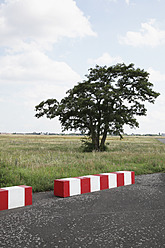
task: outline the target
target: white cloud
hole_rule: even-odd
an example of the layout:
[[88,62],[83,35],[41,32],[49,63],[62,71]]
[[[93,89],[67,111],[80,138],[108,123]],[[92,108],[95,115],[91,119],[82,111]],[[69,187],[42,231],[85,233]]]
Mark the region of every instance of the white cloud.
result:
[[154,69],[151,67],[149,67],[147,71],[150,73],[149,79],[151,83],[152,82],[154,86],[154,90],[160,93],[160,96],[157,98],[156,103],[157,104],[159,105],[157,109],[157,114],[155,115],[158,115],[158,113],[163,113],[165,108],[165,74],[163,74],[159,71]]
[[130,45],[135,47],[140,46],[144,46],[142,45],[154,47],[164,44],[165,44],[165,30],[160,30],[159,27],[157,27],[155,19],[151,19],[149,22],[143,23],[141,24],[141,28],[139,32],[128,31],[125,36],[126,37],[120,36],[119,38],[119,42],[122,44]]
[[59,100],[64,96],[67,90],[73,87],[77,82],[81,80],[80,76],[68,65],[64,62],[59,62],[51,60],[50,58],[40,51],[34,49],[29,51],[15,55],[10,54],[0,58],[0,83],[1,87],[6,87],[6,84],[10,84],[8,86],[10,89],[10,85],[17,86],[18,84],[20,89],[16,92],[12,93],[12,97],[13,101],[18,101],[32,108],[40,101],[44,99],[51,98],[56,98]]
[[129,0],[125,0],[125,1],[129,6],[130,1]]
[[[96,34],[92,29],[89,21],[77,6],[74,0],[7,0],[2,4],[0,4],[0,46],[5,48],[5,54],[0,57],[0,83],[1,87],[4,91],[4,97],[0,98],[0,102],[7,103],[10,105],[9,109],[12,109],[13,106],[23,112],[28,111],[33,111],[35,105],[41,101],[50,98],[56,98],[59,100],[65,96],[66,91],[74,86],[77,82],[81,80],[80,76],[65,62],[54,61],[46,55],[45,50],[53,48],[54,43],[59,42],[62,37],[72,38],[88,36],[95,36]],[[4,109],[7,109],[6,104]],[[12,90],[9,89],[11,85]]]
[[75,72],[64,62],[59,62],[51,60],[47,55],[36,49],[29,51],[24,51],[24,53],[14,54],[9,54],[0,58],[0,83],[19,83],[23,84],[26,83],[30,83],[47,82],[55,82],[59,85],[63,84],[67,85],[71,83],[72,81],[76,80],[80,80],[79,75]]
[[165,74],[162,74],[160,71],[156,70],[155,70],[151,67],[149,67],[147,71],[150,73],[150,80],[154,82],[164,82],[164,86],[165,84]]
[[[124,0],[126,3],[127,4],[129,5],[130,1],[131,0]],[[117,0],[116,0],[110,0],[108,1],[117,2]]]
[[160,95],[156,100],[154,105],[149,106],[148,121],[152,122],[152,126],[155,127],[155,132],[164,132],[165,115],[163,114],[165,109],[165,74],[161,73],[161,72],[150,67],[147,71],[151,74],[150,75],[149,79],[154,85],[154,90],[160,93]]
[[66,63],[52,60],[45,54],[45,50],[53,48],[53,44],[57,42],[63,37],[72,38],[88,36],[95,36],[96,34],[92,29],[89,21],[77,6],[74,0],[7,0],[2,4],[0,4],[0,46],[5,48],[5,55],[0,57],[0,83],[3,88],[7,83],[14,86],[19,85],[21,90],[12,94],[13,102],[18,101],[27,105],[31,106],[44,98],[54,97],[58,99],[62,98],[67,90],[71,88],[77,82],[81,80],[80,76]]
[[92,65],[97,65],[95,64],[102,65],[110,65],[123,62],[122,58],[119,56],[112,57],[109,53],[103,53],[103,55],[98,58],[94,59],[88,59],[88,63]]
[[85,17],[83,13],[76,5],[75,1],[71,0],[7,0],[4,4],[0,4],[0,45],[17,49],[21,46],[34,42],[38,45],[36,46],[46,49],[51,48],[52,44],[58,41],[60,38],[65,37],[73,38],[78,37],[82,37],[90,35],[94,36],[96,33],[92,29],[89,20]]

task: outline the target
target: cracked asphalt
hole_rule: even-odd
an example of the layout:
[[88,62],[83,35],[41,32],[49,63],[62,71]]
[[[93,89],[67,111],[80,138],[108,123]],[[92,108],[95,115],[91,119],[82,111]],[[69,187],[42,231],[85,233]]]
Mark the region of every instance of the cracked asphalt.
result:
[[132,185],[106,190],[65,198],[58,198],[53,195],[53,191],[33,194],[33,205],[15,209],[0,211],[0,248],[25,248],[46,247],[50,248],[61,247],[95,247],[134,248],[138,247],[147,248],[161,248],[165,247],[165,172],[155,174],[136,176],[136,180],[135,185]]

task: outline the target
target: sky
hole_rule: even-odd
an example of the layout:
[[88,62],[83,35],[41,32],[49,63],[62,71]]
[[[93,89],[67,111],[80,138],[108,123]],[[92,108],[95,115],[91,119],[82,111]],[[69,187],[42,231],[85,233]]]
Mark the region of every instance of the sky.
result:
[[0,0],[0,132],[5,132],[9,133],[18,132],[46,132],[61,133],[61,126],[57,118],[50,120],[44,117],[39,119],[35,118],[35,106],[44,100],[51,98],[55,98],[60,101],[66,95],[66,91],[70,89],[79,82],[84,80],[89,68],[93,67],[97,64],[101,66],[110,66],[123,62],[127,65],[133,63],[136,68],[143,69],[150,73],[149,81],[154,85],[153,89],[161,94],[153,104],[146,103],[147,112],[147,116],[138,117],[139,124],[139,128],[131,129],[127,126],[124,127],[124,131],[129,134],[134,133],[142,134],[151,133],[156,134],[165,132],[165,38],[165,19],[164,15],[165,5],[165,0]]

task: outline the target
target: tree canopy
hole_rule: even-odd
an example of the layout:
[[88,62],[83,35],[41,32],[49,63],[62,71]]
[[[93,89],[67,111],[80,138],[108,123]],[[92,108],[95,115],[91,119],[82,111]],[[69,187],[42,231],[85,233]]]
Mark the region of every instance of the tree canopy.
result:
[[50,99],[43,101],[38,105],[35,108],[37,112],[35,116],[38,118],[45,115],[46,117],[51,119],[58,116],[64,131],[67,130],[78,130],[82,133],[87,135],[91,138],[92,144],[92,148],[99,151],[104,149],[107,134],[117,134],[121,136],[124,131],[123,128],[124,124],[128,124],[131,128],[140,126],[135,116],[142,116],[146,115],[147,110],[144,104],[146,102],[154,103],[159,94],[153,90],[153,84],[148,81],[149,77],[149,73],[139,68],[135,69],[133,64],[126,65],[123,63],[108,67],[106,66],[97,66],[89,69],[89,73],[84,81],[80,82],[71,89],[67,91],[67,96],[65,97],[59,102],[55,99]]

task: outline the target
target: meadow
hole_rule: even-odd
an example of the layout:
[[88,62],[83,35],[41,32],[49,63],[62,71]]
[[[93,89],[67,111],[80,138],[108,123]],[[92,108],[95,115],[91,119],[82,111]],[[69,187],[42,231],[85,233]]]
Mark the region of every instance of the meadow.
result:
[[165,145],[159,141],[154,137],[139,136],[124,136],[123,141],[118,137],[108,137],[106,143],[108,147],[108,151],[102,152],[83,153],[81,147],[81,136],[61,136],[35,135],[0,135],[0,188],[9,186],[25,184],[33,187],[33,192],[52,190],[53,188],[53,181],[58,178],[73,177],[85,175],[124,170],[131,170],[135,171],[136,175],[152,173],[165,172]]

